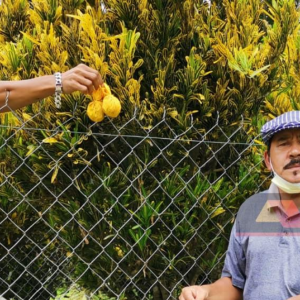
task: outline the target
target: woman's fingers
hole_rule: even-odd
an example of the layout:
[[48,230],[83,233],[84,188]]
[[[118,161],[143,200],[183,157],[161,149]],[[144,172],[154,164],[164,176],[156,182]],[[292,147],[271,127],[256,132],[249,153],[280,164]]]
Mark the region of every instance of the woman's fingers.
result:
[[62,74],[62,80],[63,92],[67,94],[77,91],[87,94],[92,94],[93,91],[103,84],[102,78],[99,72],[83,64],[81,64],[73,68]]

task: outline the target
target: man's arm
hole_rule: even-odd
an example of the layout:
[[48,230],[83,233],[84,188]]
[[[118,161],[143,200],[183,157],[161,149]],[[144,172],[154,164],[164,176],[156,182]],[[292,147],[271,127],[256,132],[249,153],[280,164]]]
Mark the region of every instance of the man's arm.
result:
[[286,300],[300,300],[300,295],[296,296],[295,296],[288,299]]
[[192,286],[183,288],[182,292],[178,300],[242,300],[243,298],[242,294],[243,294],[242,290],[232,285],[231,278],[224,277],[209,285],[197,286]]
[[[32,79],[16,81],[0,81],[0,112],[5,112],[11,109],[14,110],[23,107],[54,94],[55,90],[55,79],[54,75],[46,75]],[[92,94],[93,90],[98,88],[103,82],[99,73],[95,70],[83,64],[81,64],[62,74],[62,81],[63,93],[69,94],[75,91],[79,91],[86,94]],[[6,102],[7,92],[9,92],[9,99],[6,107]]]

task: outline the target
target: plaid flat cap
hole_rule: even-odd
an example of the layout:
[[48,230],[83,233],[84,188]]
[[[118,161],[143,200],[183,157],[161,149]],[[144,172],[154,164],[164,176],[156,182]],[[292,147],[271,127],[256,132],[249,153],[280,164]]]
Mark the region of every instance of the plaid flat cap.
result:
[[282,130],[293,128],[300,128],[300,111],[289,111],[279,116],[272,120],[267,122],[261,129],[262,137],[263,141],[268,145],[271,138],[274,134]]

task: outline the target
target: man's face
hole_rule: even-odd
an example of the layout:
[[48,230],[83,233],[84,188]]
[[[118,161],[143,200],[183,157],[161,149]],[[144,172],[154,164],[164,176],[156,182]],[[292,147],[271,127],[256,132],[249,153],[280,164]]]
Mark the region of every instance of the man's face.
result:
[[300,182],[300,128],[295,129],[287,129],[279,132],[274,135],[271,142],[270,153],[265,152],[265,162],[269,170],[271,171],[270,159],[272,164],[274,171],[280,176],[286,180],[293,183]]

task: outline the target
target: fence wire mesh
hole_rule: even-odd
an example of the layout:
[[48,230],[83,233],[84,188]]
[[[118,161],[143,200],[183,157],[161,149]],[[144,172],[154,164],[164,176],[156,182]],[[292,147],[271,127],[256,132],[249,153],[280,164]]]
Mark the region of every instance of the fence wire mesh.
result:
[[120,125],[108,119],[99,124],[86,125],[71,114],[57,114],[58,120],[48,120],[46,112],[41,110],[30,116],[20,112],[11,112],[15,116],[3,115],[0,130],[0,173],[0,233],[0,296],[10,299],[176,299],[183,286],[211,282],[220,276],[229,234],[235,214],[239,206],[248,196],[261,189],[265,180],[261,180],[262,166],[261,146],[254,138],[250,140],[242,122],[225,130],[218,121],[207,130],[195,126],[192,120],[188,126],[178,126],[173,119],[165,115],[154,124],[146,127],[137,113],[129,120]]

